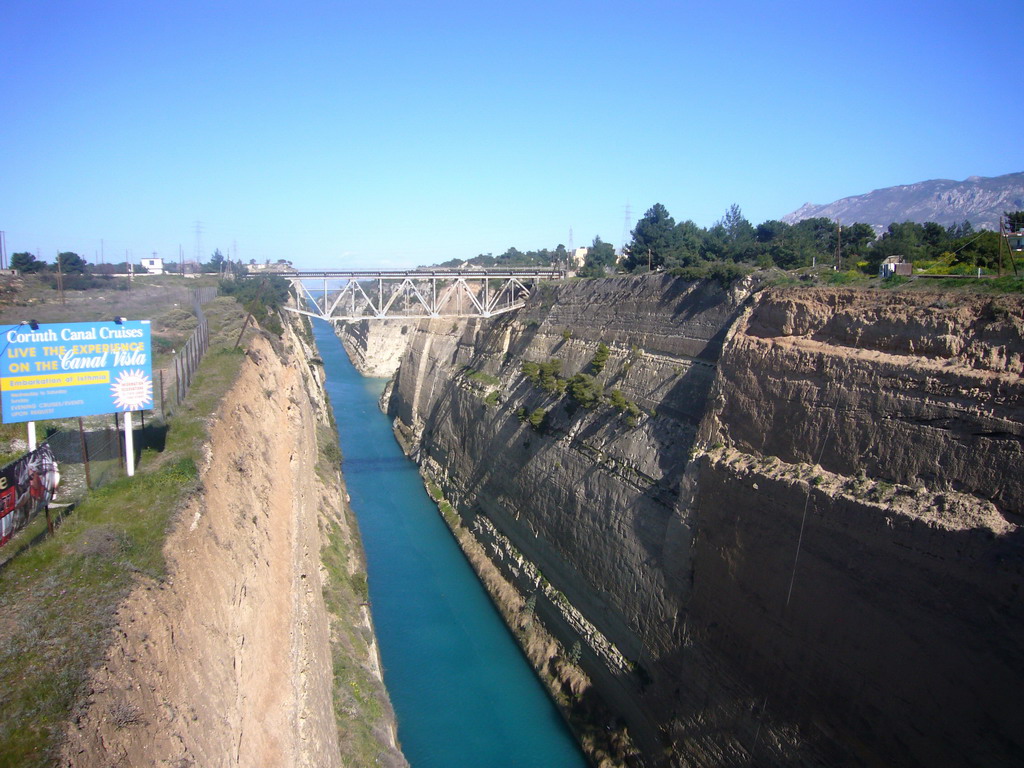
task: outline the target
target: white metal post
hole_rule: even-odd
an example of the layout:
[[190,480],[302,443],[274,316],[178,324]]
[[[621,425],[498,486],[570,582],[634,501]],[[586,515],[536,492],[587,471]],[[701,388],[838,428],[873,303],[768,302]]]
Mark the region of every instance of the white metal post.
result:
[[35,421],[27,422],[27,427],[28,451],[33,451],[37,448],[36,426]]
[[125,439],[126,467],[127,475],[130,477],[134,475],[135,470],[133,437],[133,420],[131,411],[126,411],[123,418]]

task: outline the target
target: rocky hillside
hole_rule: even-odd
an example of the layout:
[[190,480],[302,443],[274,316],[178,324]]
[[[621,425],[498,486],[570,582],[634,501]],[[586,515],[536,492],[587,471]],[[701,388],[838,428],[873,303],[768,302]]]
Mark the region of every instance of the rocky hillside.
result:
[[895,222],[913,221],[920,223],[931,221],[947,226],[970,221],[976,229],[999,230],[999,215],[1005,211],[1024,210],[1024,171],[995,177],[972,176],[961,182],[941,179],[879,189],[863,195],[849,197],[824,205],[806,203],[795,211],[782,217],[783,221],[791,224],[811,217],[826,217],[848,225],[857,222],[869,224],[879,233]]
[[1022,715],[1015,703],[1024,668],[1011,644],[1020,631],[1022,481],[1013,473],[1024,458],[1022,367],[1024,301],[1015,299],[821,290],[756,290],[652,276],[568,283],[538,291],[523,311],[490,321],[427,321],[399,339],[406,348],[389,403],[397,433],[515,589],[589,677],[588,689],[573,694],[579,703],[597,697],[620,716],[640,753],[619,753],[617,763],[643,765],[1010,765],[1024,756]]

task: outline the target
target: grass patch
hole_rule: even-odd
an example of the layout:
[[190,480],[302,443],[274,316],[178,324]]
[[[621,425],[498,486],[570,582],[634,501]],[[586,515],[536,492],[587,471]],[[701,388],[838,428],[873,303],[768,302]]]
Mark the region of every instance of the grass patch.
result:
[[485,372],[466,367],[463,370],[468,380],[476,384],[482,385],[484,387],[497,387],[501,385],[501,379]]
[[367,600],[368,590],[365,571],[361,569],[349,575],[349,561],[355,554],[354,547],[337,522],[333,520],[329,523],[328,544],[321,552],[321,560],[327,573],[323,588],[326,606],[330,616],[332,659],[334,677],[333,706],[338,729],[339,745],[346,765],[375,765],[382,756],[380,739],[374,734],[381,720],[389,711],[379,683],[367,666],[356,661],[367,656],[367,640],[359,605]]

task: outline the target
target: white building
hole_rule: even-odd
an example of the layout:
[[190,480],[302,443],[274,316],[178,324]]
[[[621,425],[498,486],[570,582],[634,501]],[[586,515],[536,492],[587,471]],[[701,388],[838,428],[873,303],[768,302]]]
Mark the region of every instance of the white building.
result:
[[158,257],[146,258],[141,259],[141,266],[146,269],[148,273],[157,275],[164,274],[164,268],[163,259]]

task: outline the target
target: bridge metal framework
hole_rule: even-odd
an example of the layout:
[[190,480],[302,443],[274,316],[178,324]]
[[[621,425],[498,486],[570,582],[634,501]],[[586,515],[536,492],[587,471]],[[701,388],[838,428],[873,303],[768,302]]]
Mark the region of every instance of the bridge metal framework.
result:
[[316,311],[288,308],[294,312],[331,321],[484,317],[492,317],[523,307],[535,283],[541,280],[561,280],[566,272],[556,269],[527,269],[471,270],[420,269],[416,270],[364,270],[302,271],[283,274]]

